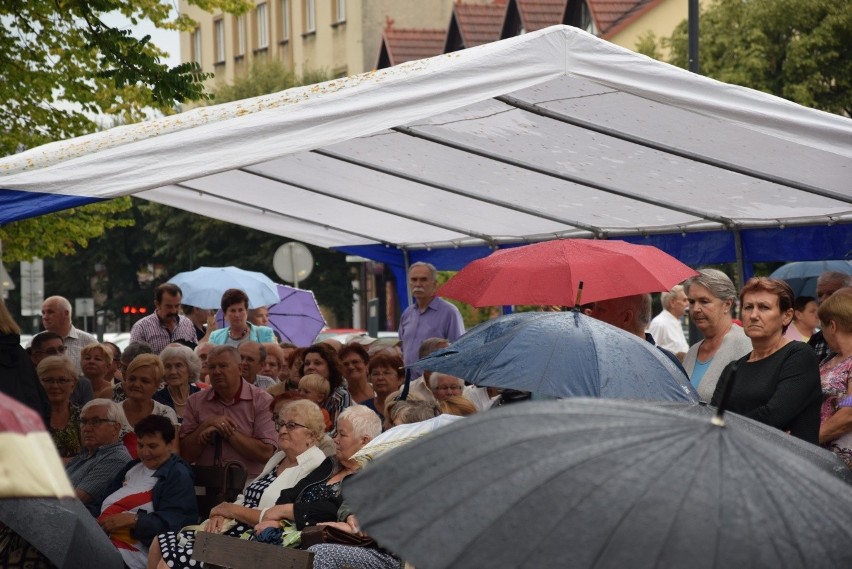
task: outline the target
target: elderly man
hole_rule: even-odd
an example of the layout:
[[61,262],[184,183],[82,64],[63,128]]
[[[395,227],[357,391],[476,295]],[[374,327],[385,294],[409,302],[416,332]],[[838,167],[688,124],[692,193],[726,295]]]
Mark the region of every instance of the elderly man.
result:
[[258,374],[264,366],[267,357],[266,348],[258,342],[249,341],[245,341],[237,348],[241,358],[240,371],[243,379],[255,386],[265,390],[277,384],[276,380],[270,377]]
[[180,317],[182,290],[177,286],[170,283],[164,283],[155,288],[155,309],[154,313],[137,321],[131,329],[131,342],[147,342],[152,348],[154,354],[159,354],[170,343],[182,340],[193,345],[197,343],[194,323],[186,317]]
[[257,477],[267,461],[277,449],[277,433],[270,408],[273,397],[263,390],[243,380],[240,374],[240,355],[236,348],[229,346],[215,346],[210,350],[207,360],[211,388],[195,393],[188,398],[180,433],[180,454],[185,460],[201,465],[213,465],[217,446],[221,444],[221,462],[236,461],[245,465],[250,479]]
[[[399,336],[403,343],[403,357],[406,367],[418,360],[419,347],[427,338],[440,337],[452,342],[464,333],[464,326],[460,312],[455,306],[444,300],[435,296],[437,285],[437,270],[432,264],[419,262],[411,265],[408,276],[410,289],[415,302],[404,311],[400,319]],[[416,377],[416,372],[409,377]],[[409,367],[408,373],[413,373]]]
[[[842,287],[852,286],[852,276],[837,272],[824,272],[818,277],[816,290],[818,306]],[[828,357],[833,355],[824,339],[822,331],[820,330],[813,334],[807,343],[813,348],[816,353],[818,361],[822,362]]]
[[[41,361],[47,357],[57,355],[61,356],[67,354],[67,348],[64,344],[61,336],[55,333],[45,331],[34,336],[28,349],[29,357],[35,369]],[[71,402],[77,406],[81,406],[93,399],[94,395],[90,380],[78,372],[78,380],[70,398]]]
[[72,323],[72,307],[68,300],[60,296],[52,296],[44,300],[41,310],[43,325],[46,331],[53,332],[61,337],[66,348],[66,354],[75,363],[77,374],[81,373],[80,362],[81,358],[80,354],[82,348],[98,341],[95,337],[74,327]]
[[462,396],[465,388],[465,383],[463,379],[447,374],[436,372],[432,372],[429,378],[429,384],[436,401],[440,402],[454,396]]
[[83,406],[80,418],[80,425],[82,448],[80,454],[74,458],[64,467],[78,497],[95,516],[100,515],[100,507],[107,489],[117,473],[131,461],[131,457],[120,438],[122,424],[126,422],[121,406],[109,399],[93,399]]
[[[651,298],[649,293],[629,296],[595,302],[590,312],[590,316],[628,332],[655,345],[654,338],[644,333],[651,319]],[[684,375],[689,377],[677,356],[664,348],[657,346],[660,351],[673,362]]]
[[689,348],[681,323],[681,319],[685,313],[688,306],[688,300],[682,285],[677,285],[660,296],[663,309],[650,323],[648,330],[658,346],[674,353],[681,362]]

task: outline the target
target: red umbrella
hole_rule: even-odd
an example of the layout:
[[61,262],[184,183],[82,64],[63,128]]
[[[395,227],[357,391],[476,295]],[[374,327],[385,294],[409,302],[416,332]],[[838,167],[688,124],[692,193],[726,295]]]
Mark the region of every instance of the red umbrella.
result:
[[467,265],[438,290],[438,295],[462,301],[477,307],[507,305],[574,305],[579,282],[584,282],[581,302],[586,303],[644,293],[666,291],[697,272],[656,247],[632,244],[618,240],[563,239],[501,250]]

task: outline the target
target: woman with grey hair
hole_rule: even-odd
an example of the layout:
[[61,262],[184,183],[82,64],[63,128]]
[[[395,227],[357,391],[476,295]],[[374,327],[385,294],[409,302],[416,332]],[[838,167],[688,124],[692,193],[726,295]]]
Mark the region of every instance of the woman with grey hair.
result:
[[199,377],[201,366],[201,360],[190,347],[172,344],[166,347],[159,355],[164,367],[165,373],[163,378],[166,385],[155,393],[152,398],[156,401],[172,408],[177,415],[179,422],[183,421],[183,415],[188,397],[201,389],[194,384]]
[[752,351],[751,342],[741,327],[734,323],[730,312],[737,298],[737,292],[733,283],[727,275],[721,271],[713,269],[700,269],[698,275],[685,281],[684,286],[690,309],[690,317],[698,329],[702,332],[704,339],[691,346],[684,359],[683,364],[702,401],[710,401],[720,377],[727,364],[739,359]]

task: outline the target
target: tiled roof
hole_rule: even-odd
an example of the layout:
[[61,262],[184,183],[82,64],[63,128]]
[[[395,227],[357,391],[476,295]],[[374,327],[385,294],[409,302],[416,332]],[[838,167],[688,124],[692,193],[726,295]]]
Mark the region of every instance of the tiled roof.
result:
[[645,8],[652,4],[656,4],[659,0],[586,0],[589,8],[593,16],[599,35],[605,38],[617,28],[630,21],[644,11]]
[[568,0],[516,0],[524,28],[526,32],[530,32],[545,28],[554,25],[562,24]]
[[429,29],[396,29],[389,27],[383,31],[382,42],[382,49],[386,51],[391,66],[410,61],[439,55],[443,53],[447,32],[442,29],[433,30]]
[[457,1],[453,9],[453,17],[457,23],[464,47],[468,48],[499,40],[506,9],[506,0],[495,0],[489,4],[468,4]]

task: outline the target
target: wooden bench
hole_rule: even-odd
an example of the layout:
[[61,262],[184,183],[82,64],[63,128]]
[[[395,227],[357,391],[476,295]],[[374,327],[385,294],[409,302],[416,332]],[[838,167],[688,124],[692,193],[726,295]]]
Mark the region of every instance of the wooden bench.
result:
[[246,569],[312,569],[314,553],[275,545],[248,541],[220,534],[198,531],[194,542],[192,558],[197,561],[201,561],[211,568]]

